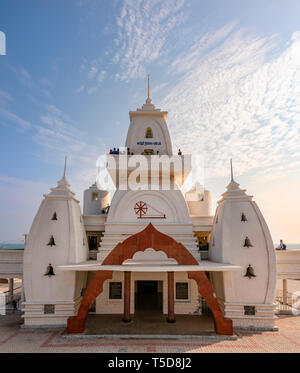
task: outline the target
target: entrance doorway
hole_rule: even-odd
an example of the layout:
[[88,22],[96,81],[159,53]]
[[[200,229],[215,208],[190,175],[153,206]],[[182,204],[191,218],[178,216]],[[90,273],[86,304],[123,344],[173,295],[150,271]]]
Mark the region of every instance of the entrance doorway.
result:
[[88,237],[89,245],[89,250],[97,250],[97,236],[90,236]]
[[156,313],[162,313],[162,303],[163,285],[163,281],[147,281],[141,280],[143,281],[135,281],[135,313],[139,313],[143,312],[144,313],[150,312],[151,314]]

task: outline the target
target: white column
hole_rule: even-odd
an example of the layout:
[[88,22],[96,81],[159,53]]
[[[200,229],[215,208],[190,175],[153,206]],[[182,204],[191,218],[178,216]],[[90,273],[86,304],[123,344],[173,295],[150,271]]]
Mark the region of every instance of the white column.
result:
[[283,304],[285,304],[286,306],[287,302],[287,279],[283,279]]

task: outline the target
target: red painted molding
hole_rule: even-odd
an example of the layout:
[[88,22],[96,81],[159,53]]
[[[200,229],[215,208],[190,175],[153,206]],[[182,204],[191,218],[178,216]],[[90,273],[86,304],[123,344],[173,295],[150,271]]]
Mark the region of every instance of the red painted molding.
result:
[[198,263],[189,251],[180,243],[179,243],[169,236],[160,232],[149,222],[149,225],[142,231],[129,237],[115,247],[102,263],[104,265],[121,265],[126,260],[132,258],[137,251],[144,251],[148,248],[151,248],[157,251],[164,251],[168,257],[176,259],[179,264],[184,265],[197,265]]
[[[168,257],[176,259],[179,265],[198,265],[198,262],[186,248],[171,237],[158,231],[150,222],[149,225],[142,231],[129,237],[115,247],[105,259],[102,264],[105,265],[121,265],[126,259],[131,259],[136,252],[140,251],[144,251],[148,248],[165,252]],[[82,333],[84,330],[85,320],[87,316],[89,307],[96,298],[103,290],[103,285],[104,281],[112,277],[113,271],[97,271],[89,285],[81,302],[77,317],[69,317],[67,329],[68,333]],[[204,272],[194,272],[188,272],[189,278],[194,279],[198,285],[199,293],[207,302],[213,314],[217,334],[232,334],[232,320],[224,318],[217,300],[214,295],[214,291],[210,282]]]
[[84,330],[85,322],[86,318],[89,308],[98,295],[102,293],[103,289],[103,284],[106,279],[112,279],[113,271],[97,271],[90,283],[85,293],[81,302],[77,316],[69,317],[67,325],[67,333],[82,333]]
[[204,298],[211,310],[213,315],[215,325],[216,333],[224,335],[232,335],[233,331],[232,320],[230,319],[224,318],[223,314],[218,302],[211,283],[203,271],[188,271],[188,278],[195,280],[197,282],[199,294]]

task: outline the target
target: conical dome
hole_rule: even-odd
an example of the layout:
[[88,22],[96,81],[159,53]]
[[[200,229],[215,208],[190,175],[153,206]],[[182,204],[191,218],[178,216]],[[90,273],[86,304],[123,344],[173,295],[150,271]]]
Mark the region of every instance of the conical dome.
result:
[[[85,277],[79,274],[56,271],[56,266],[71,263],[78,263],[84,261],[88,258],[88,247],[85,230],[79,204],[70,188],[64,173],[63,177],[55,188],[51,188],[51,192],[45,195],[29,232],[24,253],[24,283],[26,300],[24,317],[25,325],[65,325],[68,317],[73,314],[76,306],[75,299],[79,299],[81,290],[85,285]],[[50,303],[53,307],[54,313],[50,315],[44,313],[44,307]]]
[[[274,322],[274,309],[273,305],[276,282],[276,263],[273,243],[269,230],[263,217],[257,205],[253,200],[253,197],[246,194],[246,190],[240,188],[238,183],[233,178],[233,173],[231,173],[231,180],[225,191],[222,195],[222,199],[218,203],[211,236],[211,243],[209,252],[210,260],[224,263],[228,263],[241,266],[243,271],[239,272],[234,272],[222,277],[224,293],[222,296],[226,301],[225,311],[227,316],[234,320],[234,325],[247,325],[248,321],[244,321],[244,306],[254,304],[264,311],[264,327],[270,327]],[[251,276],[251,281],[244,275],[250,273],[253,267],[256,276]],[[257,321],[250,320],[254,326]]]

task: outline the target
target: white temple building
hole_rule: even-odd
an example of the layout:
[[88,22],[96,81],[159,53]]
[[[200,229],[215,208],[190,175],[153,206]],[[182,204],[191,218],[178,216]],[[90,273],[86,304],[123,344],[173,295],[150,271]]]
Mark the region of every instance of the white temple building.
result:
[[[23,304],[24,327],[66,325],[68,333],[83,333],[88,313],[99,314],[119,314],[124,323],[134,319],[135,311],[151,297],[152,306],[158,308],[170,323],[176,322],[176,315],[201,315],[204,304],[208,307],[214,320],[216,333],[231,335],[237,327],[273,330],[275,319],[276,260],[272,239],[267,225],[257,205],[244,189],[240,189],[231,172],[231,180],[219,203],[214,215],[212,208],[211,192],[205,189],[201,194],[195,187],[184,195],[180,187],[190,172],[190,156],[180,154],[174,156],[167,121],[168,112],[155,108],[149,96],[141,109],[129,112],[130,123],[125,144],[127,154],[108,154],[107,159],[107,169],[117,189],[112,198],[109,192],[95,183],[84,192],[83,214],[65,175],[43,200],[32,224],[27,240],[24,255],[24,278],[25,300]],[[176,167],[168,169],[154,167],[160,159],[171,160],[181,166],[179,172]],[[142,188],[135,190],[129,187],[130,181],[138,181]],[[136,156],[144,158],[137,169],[135,165]],[[169,180],[171,187],[166,189],[160,187]]]

